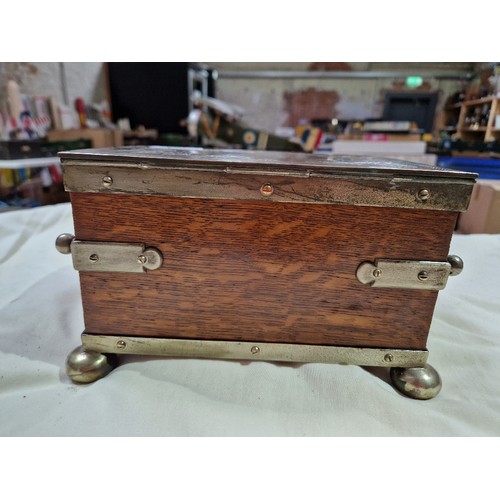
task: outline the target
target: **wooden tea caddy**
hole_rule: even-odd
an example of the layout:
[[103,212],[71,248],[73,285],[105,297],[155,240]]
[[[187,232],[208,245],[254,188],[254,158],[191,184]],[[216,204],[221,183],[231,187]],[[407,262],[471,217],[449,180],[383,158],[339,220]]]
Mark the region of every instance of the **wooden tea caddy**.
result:
[[458,256],[447,256],[458,214],[467,208],[476,175],[396,160],[256,151],[152,147],[107,148],[60,152],[66,190],[70,192],[76,235],[62,234],[55,242],[59,251],[72,254],[74,268],[79,271],[85,324],[81,345],[67,357],[67,372],[74,382],[91,382],[107,374],[115,365],[115,353],[210,358],[336,363],[390,367],[392,381],[402,393],[421,400],[436,396],[442,385],[438,374],[427,362],[427,339],[438,291],[444,288],[449,276],[460,273],[463,264]]

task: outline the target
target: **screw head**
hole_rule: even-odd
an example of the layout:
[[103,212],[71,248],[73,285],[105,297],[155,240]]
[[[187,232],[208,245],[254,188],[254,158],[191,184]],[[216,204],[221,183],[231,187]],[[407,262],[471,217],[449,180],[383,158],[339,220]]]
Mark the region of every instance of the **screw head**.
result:
[[268,197],[272,195],[274,191],[272,184],[268,183],[261,185],[260,191],[263,196]]
[[144,255],[140,255],[137,260],[139,264],[146,264],[148,260],[146,256]]
[[104,176],[102,179],[102,185],[105,187],[109,187],[113,184],[113,180],[111,176]]
[[99,257],[98,255],[94,253],[89,256],[89,260],[94,263],[99,261]]
[[429,276],[427,272],[426,271],[422,271],[418,273],[418,280],[423,281],[424,281],[428,280]]
[[251,349],[251,353],[254,354],[256,354],[260,352],[260,348],[257,346],[253,346]]
[[387,362],[392,362],[394,360],[394,356],[391,354],[389,353],[384,356],[384,361]]
[[118,349],[124,349],[126,346],[126,342],[122,340],[118,340],[120,341],[117,341],[116,346]]
[[425,189],[420,189],[417,195],[418,199],[422,201],[424,201],[428,200],[430,196],[430,192],[429,190],[424,188]]
[[382,270],[380,269],[374,269],[372,273],[373,277],[378,278],[382,275]]

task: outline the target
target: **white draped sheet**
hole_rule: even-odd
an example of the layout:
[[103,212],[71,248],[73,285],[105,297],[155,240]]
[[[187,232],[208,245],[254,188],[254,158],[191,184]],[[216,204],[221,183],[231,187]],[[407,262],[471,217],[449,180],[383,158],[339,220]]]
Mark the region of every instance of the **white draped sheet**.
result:
[[439,370],[444,386],[437,398],[427,401],[417,401],[401,396],[388,382],[388,370],[323,364],[300,364],[183,359],[129,356],[108,376],[90,385],[74,385],[66,376],[64,365],[67,354],[80,343],[83,320],[78,274],[72,267],[70,256],[58,254],[54,246],[56,235],[73,229],[70,203],[0,214],[0,435],[5,436],[499,436],[500,430],[500,235],[454,235],[450,251],[462,257],[466,267],[461,275],[450,279],[445,290],[440,292],[429,336],[429,362]]

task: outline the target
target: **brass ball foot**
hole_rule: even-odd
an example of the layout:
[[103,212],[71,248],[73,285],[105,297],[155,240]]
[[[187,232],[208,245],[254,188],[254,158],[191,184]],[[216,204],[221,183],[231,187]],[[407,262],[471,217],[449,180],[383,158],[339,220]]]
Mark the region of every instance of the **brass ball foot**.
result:
[[115,355],[107,355],[91,351],[85,351],[83,346],[79,346],[68,355],[66,362],[66,371],[71,380],[76,383],[91,383],[105,376],[117,366],[117,359]]
[[390,375],[393,384],[399,392],[414,399],[425,400],[433,398],[440,392],[442,385],[440,377],[437,371],[430,365],[426,364],[423,368],[391,368]]

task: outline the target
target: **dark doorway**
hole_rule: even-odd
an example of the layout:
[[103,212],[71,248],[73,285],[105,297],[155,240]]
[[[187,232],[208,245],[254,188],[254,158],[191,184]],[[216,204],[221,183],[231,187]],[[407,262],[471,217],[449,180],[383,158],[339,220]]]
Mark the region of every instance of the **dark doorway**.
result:
[[418,127],[426,132],[432,132],[437,101],[437,92],[428,93],[414,92],[388,92],[385,97],[383,120],[392,121],[409,121],[416,122]]

